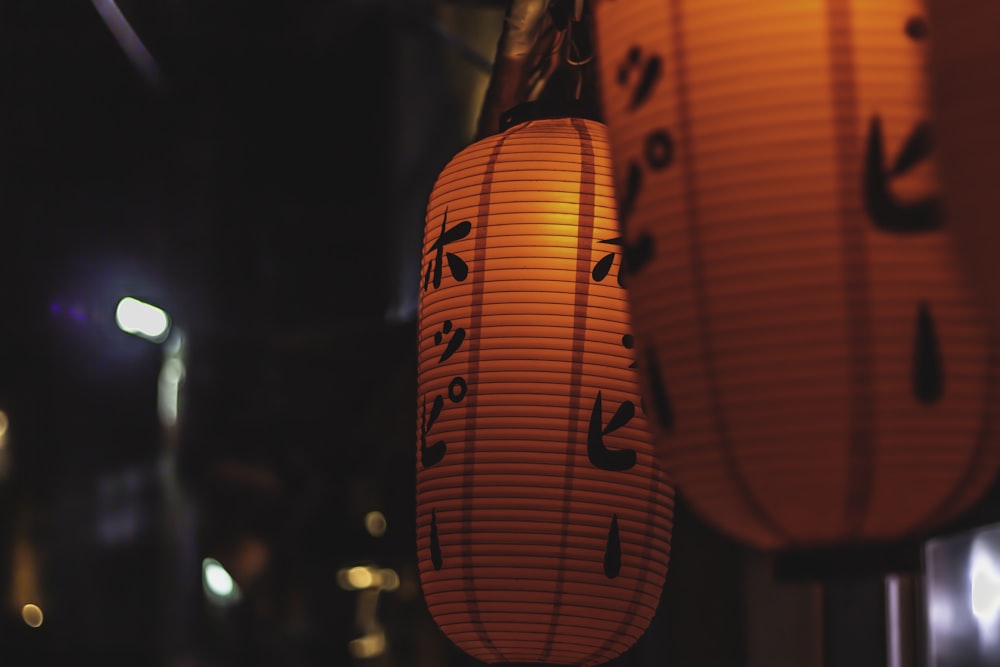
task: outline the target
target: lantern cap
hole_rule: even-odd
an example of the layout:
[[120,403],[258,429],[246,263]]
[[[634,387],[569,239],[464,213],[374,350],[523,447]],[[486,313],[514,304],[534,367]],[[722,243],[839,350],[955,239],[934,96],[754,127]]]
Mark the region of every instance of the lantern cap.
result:
[[601,122],[601,115],[597,103],[576,99],[562,100],[545,99],[521,103],[505,111],[499,118],[499,131],[503,132],[513,126],[527,121],[558,118],[581,118]]

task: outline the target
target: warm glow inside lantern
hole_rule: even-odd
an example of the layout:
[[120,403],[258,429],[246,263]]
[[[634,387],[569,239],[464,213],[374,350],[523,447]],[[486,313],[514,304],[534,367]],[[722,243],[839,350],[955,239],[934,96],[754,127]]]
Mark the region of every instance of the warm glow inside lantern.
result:
[[630,647],[646,629],[657,606],[667,567],[674,496],[658,466],[640,400],[624,291],[618,281],[620,249],[606,128],[585,118],[563,117],[528,120],[470,145],[453,158],[438,177],[429,200],[423,245],[424,269],[418,319],[418,381],[417,542],[423,592],[432,616],[455,645],[484,662],[595,665],[611,659]]
[[996,475],[1000,458],[994,428],[998,358],[979,306],[962,278],[939,201],[929,138],[926,93],[927,43],[931,32],[920,0],[598,0],[594,11],[600,94],[607,119],[619,193],[631,310],[644,389],[665,467],[695,511],[731,536],[763,548],[810,548],[866,544],[924,533],[970,507]]

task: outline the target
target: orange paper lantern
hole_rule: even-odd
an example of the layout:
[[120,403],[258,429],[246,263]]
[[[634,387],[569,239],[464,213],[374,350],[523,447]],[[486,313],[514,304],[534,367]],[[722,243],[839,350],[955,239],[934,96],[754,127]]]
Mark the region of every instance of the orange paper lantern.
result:
[[1000,189],[996,186],[1000,171],[1000,16],[1000,3],[995,0],[928,0],[927,7],[934,29],[930,45],[932,121],[941,174],[944,208],[953,226],[955,237],[973,283],[993,318],[993,326],[1000,329]]
[[487,663],[601,664],[628,649],[646,629],[656,608],[667,567],[674,495],[659,469],[640,402],[623,288],[616,282],[620,248],[605,126],[587,119],[564,117],[530,120],[476,142],[457,154],[439,175],[429,200],[423,246],[424,270],[419,308],[418,388],[417,539],[422,587],[430,612],[446,635],[465,652]]
[[941,213],[927,132],[926,71],[929,28],[919,0],[602,0],[594,8],[600,95],[609,128],[620,202],[630,302],[643,385],[663,462],[694,511],[732,537],[761,548],[784,549],[859,546],[921,534],[956,516],[978,499],[997,473],[1000,451],[993,431],[998,358],[979,306],[964,281]]

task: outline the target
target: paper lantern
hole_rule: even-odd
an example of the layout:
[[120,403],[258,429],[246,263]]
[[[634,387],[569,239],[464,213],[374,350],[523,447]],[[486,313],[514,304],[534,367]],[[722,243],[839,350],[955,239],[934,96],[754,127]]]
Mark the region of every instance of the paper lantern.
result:
[[664,466],[693,510],[728,535],[761,548],[782,550],[871,545],[924,533],[955,517],[979,498],[996,474],[1000,456],[994,431],[998,356],[980,308],[963,280],[941,212],[927,133],[926,68],[929,27],[919,0],[630,0],[604,0],[595,5],[595,43],[600,95],[609,128],[629,274],[626,278],[643,385]]
[[1000,329],[1000,189],[996,186],[1000,171],[1000,13],[1000,4],[994,0],[931,0],[926,4],[934,27],[930,44],[931,116],[941,175],[944,207],[973,284],[993,318],[993,326]]
[[470,145],[455,156],[438,176],[428,203],[423,247],[424,267],[418,317],[418,380],[417,543],[423,592],[431,614],[452,643],[486,663],[541,663],[584,666],[603,663],[629,648],[645,630],[657,606],[667,567],[674,494],[660,471],[640,402],[624,291],[617,281],[620,251],[609,153],[604,125],[583,117],[530,119]]

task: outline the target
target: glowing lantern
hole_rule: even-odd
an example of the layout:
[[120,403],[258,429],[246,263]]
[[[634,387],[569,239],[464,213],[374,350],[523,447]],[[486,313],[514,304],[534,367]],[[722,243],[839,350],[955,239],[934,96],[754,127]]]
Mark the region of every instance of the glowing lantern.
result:
[[926,74],[928,26],[919,0],[602,0],[594,8],[600,94],[610,133],[629,274],[626,279],[644,391],[664,466],[696,512],[734,538],[765,549],[787,549],[870,544],[923,534],[961,513],[980,497],[997,472],[1000,454],[993,432],[998,358],[979,308],[963,280],[940,209],[927,132]]
[[674,495],[660,471],[640,403],[624,290],[617,281],[620,251],[609,152],[604,125],[581,117],[545,117],[514,124],[504,131],[471,144],[452,159],[438,177],[428,203],[423,249],[424,269],[419,307],[418,384],[417,540],[423,593],[435,622],[458,647],[483,662],[595,665],[611,659],[630,647],[646,629],[657,606],[667,567]]
[[994,318],[994,327],[1000,327],[1000,215],[1000,189],[996,184],[1000,171],[1000,38],[1000,4],[992,0],[930,0],[927,4],[933,27],[933,39],[930,43],[932,120],[936,149],[939,155],[944,207],[973,282]]

